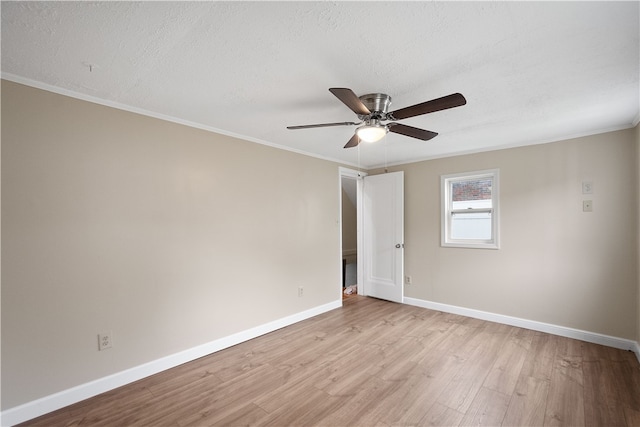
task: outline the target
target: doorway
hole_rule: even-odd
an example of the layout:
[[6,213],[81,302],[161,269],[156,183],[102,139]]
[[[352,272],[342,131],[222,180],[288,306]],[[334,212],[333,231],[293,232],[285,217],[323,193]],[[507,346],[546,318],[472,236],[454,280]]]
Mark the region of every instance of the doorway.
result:
[[347,297],[353,294],[357,294],[357,255],[358,251],[357,242],[357,179],[349,177],[341,177],[342,187],[341,200],[342,204],[341,221],[342,227],[341,231],[342,237],[342,276],[343,298]]
[[340,224],[340,256],[342,273],[340,287],[342,298],[358,294],[364,295],[364,290],[362,286],[362,236],[361,232],[362,194],[362,179],[366,174],[359,171],[340,167],[340,183],[339,194],[341,219]]
[[[404,173],[401,171],[370,176],[355,170],[340,168],[339,190],[340,214],[346,213],[351,202],[348,198],[348,186],[355,183],[356,237],[355,257],[348,237],[344,234],[348,221],[340,219],[340,267],[343,272],[340,287],[341,291],[346,283],[349,266],[355,258],[355,265],[350,268],[356,270],[356,287],[351,294],[364,295],[401,303],[404,299],[403,271],[404,267]],[[343,190],[343,183],[347,188]]]

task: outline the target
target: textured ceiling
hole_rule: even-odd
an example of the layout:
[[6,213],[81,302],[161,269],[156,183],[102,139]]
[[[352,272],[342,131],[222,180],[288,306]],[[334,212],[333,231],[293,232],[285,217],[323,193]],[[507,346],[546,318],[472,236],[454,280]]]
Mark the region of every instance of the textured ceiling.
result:
[[[368,168],[465,153],[546,142],[629,127],[638,123],[640,108],[639,2],[235,2],[2,2],[2,78],[279,147]],[[382,141],[349,149],[342,148],[354,133],[354,126],[288,131],[286,125],[357,121],[356,116],[327,90],[331,87],[349,87],[358,95],[380,91],[393,97],[391,111],[459,91],[467,98],[467,105],[401,121],[406,124],[438,132],[439,136],[427,142],[389,133]]]

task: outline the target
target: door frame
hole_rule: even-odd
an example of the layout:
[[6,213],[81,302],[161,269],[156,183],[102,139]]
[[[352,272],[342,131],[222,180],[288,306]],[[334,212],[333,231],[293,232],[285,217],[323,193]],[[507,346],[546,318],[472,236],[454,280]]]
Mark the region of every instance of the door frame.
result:
[[[339,207],[339,247],[338,249],[339,261],[338,265],[342,266],[342,252],[343,248],[342,235],[342,179],[356,179],[356,207],[357,223],[356,227],[357,239],[357,293],[365,296],[363,280],[364,275],[363,256],[363,235],[362,231],[363,217],[363,179],[368,173],[343,167],[339,167],[338,193]],[[342,281],[341,279],[339,284],[340,294],[340,298],[342,301]],[[341,273],[340,278],[343,278]]]

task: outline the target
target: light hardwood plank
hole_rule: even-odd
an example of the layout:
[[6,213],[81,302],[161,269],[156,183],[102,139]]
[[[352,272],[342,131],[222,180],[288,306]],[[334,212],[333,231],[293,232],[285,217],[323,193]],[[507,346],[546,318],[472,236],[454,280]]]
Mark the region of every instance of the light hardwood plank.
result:
[[503,423],[508,426],[540,426],[544,424],[546,405],[549,392],[550,381],[528,376],[521,376],[514,393],[511,397],[507,411]]
[[423,417],[416,425],[419,426],[459,426],[464,416],[464,414],[453,410],[444,405],[435,402]]
[[513,394],[515,388],[527,355],[530,353],[533,336],[533,331],[516,328],[513,328],[507,340],[503,345],[495,360],[495,362],[482,386],[507,395]]
[[360,296],[344,299],[343,307],[177,367],[27,422],[24,426],[177,426],[371,426],[478,425],[531,426],[640,425],[640,366],[632,353],[533,331]]
[[582,356],[567,356],[557,355],[554,365],[547,402],[544,425],[553,426],[584,426],[585,422],[582,360]]
[[531,344],[531,349],[528,353],[522,368],[521,377],[531,377],[542,380],[550,381],[552,375],[558,343],[558,337],[540,332],[535,332]]
[[509,396],[487,388],[482,387],[477,394],[469,409],[460,424],[462,426],[492,426],[501,425],[503,419],[507,410],[509,402]]
[[478,333],[474,337],[461,347],[461,351],[454,353],[465,359],[464,365],[453,378],[438,398],[437,402],[445,405],[459,412],[466,413],[481,387],[495,362],[497,355],[507,339],[510,326],[487,323],[482,333]]
[[599,361],[583,362],[583,371],[585,384],[584,391],[585,420],[587,426],[624,426],[626,423],[624,416],[624,408],[620,401],[618,394],[617,382],[613,377],[613,371],[612,362],[605,360],[597,360]]

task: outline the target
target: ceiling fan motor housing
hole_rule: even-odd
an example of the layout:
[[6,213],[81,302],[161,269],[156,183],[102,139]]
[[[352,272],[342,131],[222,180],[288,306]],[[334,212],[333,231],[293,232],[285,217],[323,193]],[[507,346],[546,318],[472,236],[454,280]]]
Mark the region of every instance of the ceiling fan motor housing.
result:
[[385,94],[379,93],[373,93],[360,96],[359,98],[363,104],[373,113],[368,116],[358,116],[362,120],[368,117],[372,119],[386,120],[386,113],[387,113],[392,100],[390,96]]

